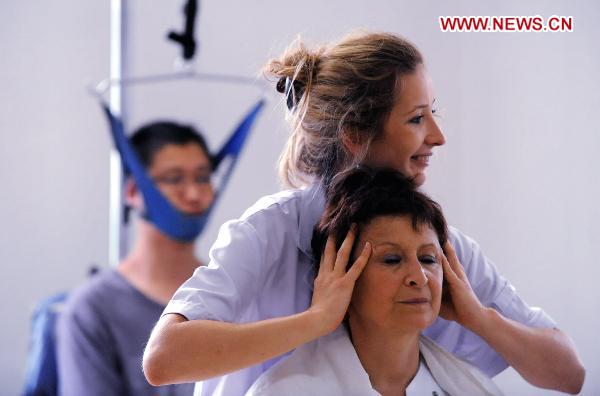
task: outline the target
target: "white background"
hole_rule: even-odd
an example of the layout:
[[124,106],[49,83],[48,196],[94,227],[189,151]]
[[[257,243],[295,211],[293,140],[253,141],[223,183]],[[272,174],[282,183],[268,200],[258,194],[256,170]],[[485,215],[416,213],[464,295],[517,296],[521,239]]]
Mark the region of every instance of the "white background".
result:
[[[334,39],[355,28],[393,31],[411,39],[422,51],[435,84],[437,101],[447,112],[442,122],[448,143],[435,155],[426,188],[443,206],[450,222],[475,239],[528,303],[543,307],[574,340],[588,370],[583,395],[600,395],[599,303],[600,187],[596,152],[600,146],[597,112],[600,107],[599,3],[592,1],[505,1],[497,3],[475,1],[423,2],[368,0],[282,2],[271,0],[249,2],[205,0],[200,8],[198,70],[256,76],[268,57],[279,54],[298,32],[311,44]],[[84,280],[89,265],[108,266],[108,163],[110,143],[106,123],[95,100],[85,93],[84,85],[104,79],[109,73],[109,1],[12,1],[0,2],[0,294],[2,323],[0,337],[0,395],[17,395],[22,387],[30,315],[36,302],[49,295],[72,288]],[[168,117],[194,123],[208,135],[211,147],[216,148],[257,97],[253,89],[224,87],[195,82],[133,88],[127,98],[131,128],[153,119]],[[279,190],[274,165],[287,135],[280,96],[269,93],[270,102],[259,120],[225,196],[197,249],[204,259],[220,223],[239,215],[260,196]],[[179,48],[163,39],[168,30],[182,28],[181,1],[136,1],[129,1],[129,74],[138,75],[170,71]],[[439,15],[540,15],[545,18],[555,15],[574,16],[574,33],[441,33],[438,23]],[[553,393],[528,386],[513,370],[507,370],[496,379],[508,395],[543,395]]]

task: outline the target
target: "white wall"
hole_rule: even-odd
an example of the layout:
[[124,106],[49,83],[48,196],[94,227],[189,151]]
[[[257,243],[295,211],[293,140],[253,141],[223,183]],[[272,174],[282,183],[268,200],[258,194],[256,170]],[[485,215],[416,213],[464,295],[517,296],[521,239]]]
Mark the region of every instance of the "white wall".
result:
[[[543,307],[576,342],[588,372],[583,395],[600,394],[600,360],[595,338],[600,327],[597,279],[600,274],[595,253],[600,241],[599,178],[594,154],[600,143],[595,111],[600,107],[600,54],[598,48],[600,6],[591,0],[567,3],[558,1],[506,1],[496,4],[467,1],[446,2],[352,1],[323,2],[311,0],[284,5],[279,1],[240,2],[220,0],[204,1],[200,8],[198,69],[254,76],[269,56],[278,54],[299,31],[311,42],[325,41],[358,27],[399,32],[414,41],[423,51],[436,88],[437,99],[447,111],[443,123],[448,142],[435,159],[426,188],[442,204],[451,222],[476,239],[529,303]],[[34,303],[51,293],[76,286],[91,263],[107,264],[108,161],[109,141],[105,123],[94,101],[83,92],[85,82],[102,80],[108,73],[109,2],[39,1],[29,2],[5,1],[0,4],[0,80],[1,84],[0,217],[4,224],[0,232],[2,316],[4,320],[0,340],[0,395],[18,394],[22,382],[29,318]],[[174,117],[195,123],[206,132],[214,149],[256,97],[251,89],[214,87],[202,82],[133,88],[128,99],[132,127],[158,117]],[[274,95],[257,125],[228,191],[197,251],[204,257],[220,223],[239,214],[260,196],[278,190],[273,166],[287,135],[280,98]],[[166,30],[182,27],[181,1],[154,2],[130,1],[130,72],[135,75],[168,71],[179,49],[163,40]],[[574,15],[574,33],[441,33],[437,23],[438,15],[537,15]],[[530,395],[552,394],[529,386],[509,369],[496,379],[507,394]]]
[[107,158],[110,142],[107,137],[105,122],[99,109],[84,91],[84,83],[101,79],[108,74],[108,2],[63,1],[0,1],[0,222],[0,300],[2,324],[0,328],[0,395],[17,395],[22,388],[23,375],[30,316],[35,303],[44,297],[71,287],[83,279],[91,263],[105,263],[107,258],[108,165]]

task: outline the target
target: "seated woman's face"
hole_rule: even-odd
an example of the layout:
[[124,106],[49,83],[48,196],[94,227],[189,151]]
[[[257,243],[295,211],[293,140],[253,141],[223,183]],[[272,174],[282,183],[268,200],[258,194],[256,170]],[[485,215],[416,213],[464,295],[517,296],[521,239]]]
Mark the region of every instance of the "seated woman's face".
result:
[[418,231],[413,230],[411,218],[404,216],[382,216],[374,219],[360,230],[360,237],[356,251],[361,251],[366,241],[371,241],[373,251],[367,264],[356,284],[349,309],[350,323],[386,330],[409,332],[423,330],[434,322],[439,313],[441,298],[441,288],[443,276],[443,270],[440,258],[443,253],[436,232],[427,225],[421,225]]

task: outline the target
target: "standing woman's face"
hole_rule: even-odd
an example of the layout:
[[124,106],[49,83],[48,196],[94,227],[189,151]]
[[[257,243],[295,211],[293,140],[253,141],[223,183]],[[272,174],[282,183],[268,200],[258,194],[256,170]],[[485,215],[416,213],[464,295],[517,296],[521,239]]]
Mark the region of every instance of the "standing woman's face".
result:
[[396,101],[388,118],[385,123],[382,135],[375,139],[372,143],[366,158],[366,164],[373,167],[390,167],[397,170],[406,176],[413,178],[417,185],[422,185],[427,177],[425,173],[434,147],[445,144],[445,139],[434,118],[434,98],[431,80],[424,66],[418,66],[415,72],[401,77],[400,81],[396,88]]

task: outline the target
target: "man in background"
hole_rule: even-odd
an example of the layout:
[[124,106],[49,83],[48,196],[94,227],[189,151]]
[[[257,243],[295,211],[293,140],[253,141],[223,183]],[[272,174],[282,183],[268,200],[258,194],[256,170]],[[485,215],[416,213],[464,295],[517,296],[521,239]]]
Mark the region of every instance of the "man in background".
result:
[[[201,263],[194,255],[194,241],[178,241],[162,232],[150,221],[144,217],[145,207],[144,197],[131,176],[125,185],[125,199],[128,206],[141,215],[138,222],[137,237],[131,251],[118,267],[99,273],[72,293],[59,319],[57,330],[57,350],[59,395],[192,395],[194,384],[185,384],[154,387],[147,382],[141,368],[143,350],[153,327],[173,294]],[[214,193],[211,183],[212,161],[204,139],[193,128],[168,122],[148,124],[134,133],[129,142],[157,188],[174,207],[185,214],[198,215],[207,210],[213,201]]]

